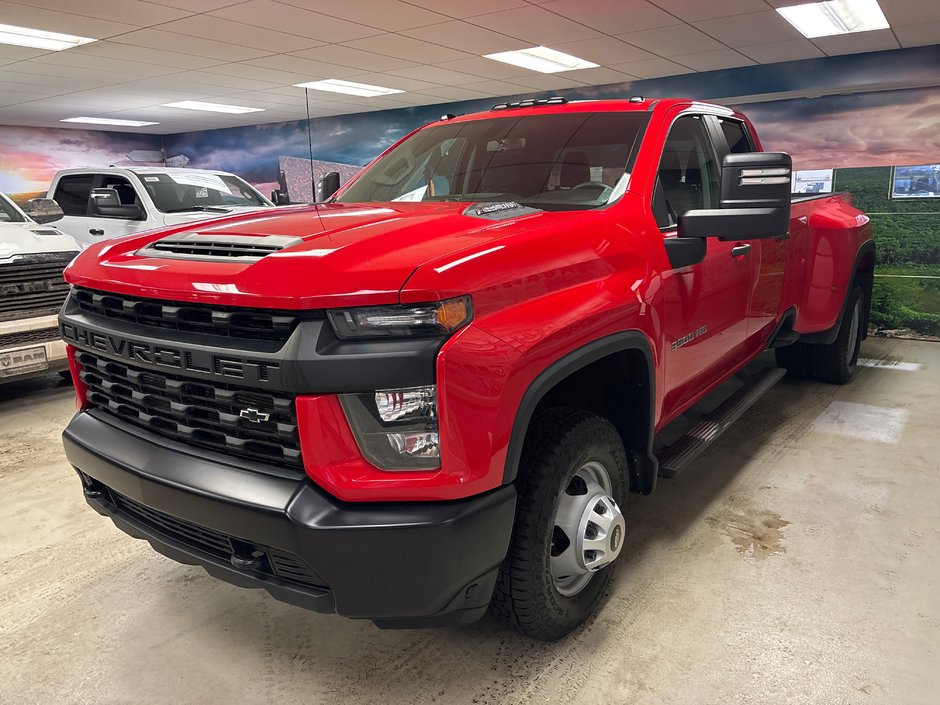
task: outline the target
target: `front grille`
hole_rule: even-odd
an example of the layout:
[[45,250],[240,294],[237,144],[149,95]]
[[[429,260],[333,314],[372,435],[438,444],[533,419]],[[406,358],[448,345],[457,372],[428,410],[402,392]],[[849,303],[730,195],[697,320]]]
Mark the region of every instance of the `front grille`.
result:
[[302,242],[302,238],[276,235],[255,236],[245,235],[205,235],[198,233],[186,233],[168,236],[153,242],[141,249],[136,254],[150,257],[224,261],[244,261],[253,262],[267,255]]
[[80,350],[76,356],[82,368],[80,378],[88,386],[87,400],[90,405],[150,431],[188,444],[212,449],[229,455],[297,468],[303,467],[293,397],[280,396],[227,384],[208,383],[162,372],[149,370]]
[[292,553],[255,544],[172,516],[141,504],[110,489],[109,494],[117,508],[134,519],[185,545],[222,559],[229,560],[238,547],[242,553],[255,553],[260,560],[257,572],[274,576],[286,582],[308,587],[327,588],[326,583],[308,564]]
[[0,349],[32,344],[39,344],[59,339],[59,332],[57,328],[47,328],[1,335],[0,336]]
[[283,342],[289,337],[296,323],[302,318],[312,318],[323,316],[318,312],[294,312],[278,310],[246,308],[172,302],[80,288],[76,288],[73,297],[83,312],[151,327],[237,338],[266,340]]
[[57,313],[65,300],[70,287],[63,279],[63,270],[75,255],[75,252],[24,256],[6,264],[0,264],[0,320],[32,317]]

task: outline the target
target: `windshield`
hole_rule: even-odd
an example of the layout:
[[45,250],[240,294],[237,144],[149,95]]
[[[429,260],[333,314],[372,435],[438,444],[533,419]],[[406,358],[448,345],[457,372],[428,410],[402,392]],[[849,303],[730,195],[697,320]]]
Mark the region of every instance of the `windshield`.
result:
[[0,194],[0,222],[26,222],[26,220],[20,212],[4,195]]
[[231,207],[254,206],[267,206],[271,204],[258,194],[252,187],[239,177],[231,175],[221,175],[209,173],[183,172],[177,173],[137,174],[137,176],[151,197],[157,209],[165,213],[207,210],[225,212]]
[[508,115],[487,119],[440,125],[420,130],[369,168],[338,198],[338,202],[441,201],[515,201],[528,206],[551,210],[596,208],[619,198],[627,188],[630,167],[649,115],[641,112],[605,112],[552,114],[518,117]]

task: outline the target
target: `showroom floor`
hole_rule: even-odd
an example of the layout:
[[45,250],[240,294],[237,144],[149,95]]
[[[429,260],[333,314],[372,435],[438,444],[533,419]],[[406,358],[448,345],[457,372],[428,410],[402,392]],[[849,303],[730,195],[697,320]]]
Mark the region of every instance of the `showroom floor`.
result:
[[645,498],[636,498],[627,520],[632,528],[607,605],[593,623],[559,644],[534,643],[504,631],[488,618],[466,629],[384,632],[368,624],[309,613],[211,579],[201,569],[177,565],[123,534],[84,504],[77,479],[64,460],[58,435],[73,411],[71,388],[49,379],[0,387],[0,476],[4,491],[0,514],[0,702],[7,703],[524,703],[928,703],[940,692],[940,463],[937,452],[940,376],[940,344],[873,338],[863,345],[864,363],[852,384],[843,388],[784,380],[691,469]]

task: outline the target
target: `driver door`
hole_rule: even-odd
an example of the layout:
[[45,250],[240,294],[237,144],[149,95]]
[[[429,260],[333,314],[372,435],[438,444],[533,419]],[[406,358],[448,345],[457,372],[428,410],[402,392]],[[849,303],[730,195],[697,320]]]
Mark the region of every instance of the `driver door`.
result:
[[[743,242],[720,242],[717,238],[707,238],[707,255],[701,263],[664,273],[664,372],[665,376],[664,417],[680,411],[687,403],[729,372],[744,357],[747,334],[749,298],[754,272],[751,254]],[[677,237],[677,218],[688,210],[718,208],[720,188],[720,165],[704,116],[684,115],[675,120],[665,143],[653,198],[653,211],[665,238]]]

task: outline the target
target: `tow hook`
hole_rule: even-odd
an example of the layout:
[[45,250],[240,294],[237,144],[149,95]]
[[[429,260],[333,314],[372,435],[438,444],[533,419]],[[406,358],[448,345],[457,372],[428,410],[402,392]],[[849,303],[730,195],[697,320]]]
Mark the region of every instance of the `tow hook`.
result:
[[231,555],[230,560],[231,564],[237,569],[243,571],[256,571],[262,568],[265,557],[264,552],[256,549],[251,546],[243,545],[239,546],[234,546],[235,552]]

